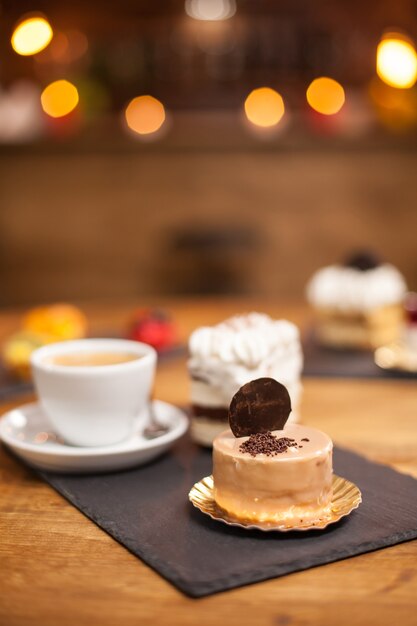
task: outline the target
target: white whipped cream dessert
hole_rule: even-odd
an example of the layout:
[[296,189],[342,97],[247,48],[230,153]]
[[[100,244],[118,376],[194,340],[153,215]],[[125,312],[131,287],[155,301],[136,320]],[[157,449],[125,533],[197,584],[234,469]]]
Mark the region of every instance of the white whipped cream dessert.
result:
[[334,265],[322,268],[314,274],[307,286],[307,299],[314,307],[324,309],[332,309],[342,312],[367,312],[378,308],[396,304],[402,301],[406,292],[406,283],[400,272],[392,264],[383,264],[363,272],[350,266]]
[[199,328],[192,333],[189,342],[190,357],[188,363],[188,367],[191,379],[191,402],[194,407],[194,416],[192,426],[192,433],[195,439],[204,445],[211,445],[214,436],[226,427],[228,407],[233,396],[241,386],[253,379],[263,377],[272,377],[286,386],[290,394],[293,410],[291,420],[296,421],[296,410],[299,400],[301,389],[300,379],[303,361],[299,332],[295,325],[285,320],[274,320],[265,314],[252,313],[233,317],[215,326]]
[[226,430],[217,436],[213,443],[213,467],[214,497],[218,505],[232,515],[241,520],[268,522],[278,522],[283,520],[300,521],[308,519],[316,519],[327,513],[332,497],[332,453],[333,445],[330,437],[317,429],[288,423],[283,430],[272,431],[274,437],[294,439],[294,443],[284,451],[274,455],[257,452],[254,456],[240,448],[250,437],[236,438],[230,430]]

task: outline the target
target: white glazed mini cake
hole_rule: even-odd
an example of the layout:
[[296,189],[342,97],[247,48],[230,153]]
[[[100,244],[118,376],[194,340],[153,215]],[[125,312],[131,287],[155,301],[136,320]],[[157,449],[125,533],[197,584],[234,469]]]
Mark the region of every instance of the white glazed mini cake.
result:
[[[233,317],[213,327],[201,327],[192,333],[189,343],[190,356],[188,367],[191,380],[191,402],[193,410],[191,425],[191,432],[194,440],[203,445],[211,446],[215,436],[227,427],[228,407],[233,396],[241,386],[254,378],[268,376],[278,379],[288,388],[293,406],[297,409],[301,390],[300,378],[303,361],[298,329],[295,325],[285,320],[273,320],[267,314],[251,313],[246,315]],[[292,414],[292,421],[297,421],[297,411]]]
[[323,268],[314,274],[307,287],[307,299],[315,310],[317,335],[321,343],[329,346],[371,349],[398,339],[403,321],[403,299],[406,292],[406,285],[403,277],[395,267],[389,264],[378,264],[370,255],[362,254],[351,258],[346,265],[334,265]]
[[[238,519],[259,522],[278,522],[282,520],[298,522],[322,517],[328,508],[332,497],[332,441],[326,434],[313,428],[290,424],[283,429],[270,433],[278,440],[293,439],[289,447],[278,444],[284,451],[274,455],[260,452],[254,455],[241,449],[242,445],[249,441],[249,437],[236,438],[230,429],[217,436],[213,443],[213,468],[214,498],[219,506]],[[256,435],[251,438],[256,448]]]

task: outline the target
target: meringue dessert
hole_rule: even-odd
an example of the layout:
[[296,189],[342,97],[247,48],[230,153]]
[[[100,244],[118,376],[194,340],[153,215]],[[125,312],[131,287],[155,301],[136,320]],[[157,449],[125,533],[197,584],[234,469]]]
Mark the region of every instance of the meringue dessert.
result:
[[252,313],[233,317],[215,326],[199,328],[192,333],[189,342],[190,357],[188,363],[188,368],[191,381],[191,402],[192,406],[191,435],[196,442],[206,446],[211,446],[215,436],[228,426],[228,410],[231,399],[240,387],[254,378],[265,376],[270,376],[282,381],[288,389],[294,410],[290,421],[298,421],[297,409],[301,393],[301,384],[300,379],[303,361],[299,332],[295,325],[285,320],[274,320],[266,314]]
[[332,495],[332,441],[326,434],[311,427],[285,423],[291,409],[288,392],[284,386],[271,378],[263,378],[251,382],[241,388],[234,398],[230,408],[230,428],[218,435],[213,442],[213,468],[214,498],[218,506],[239,521],[277,523],[283,521],[296,524],[308,520],[317,520],[329,514]]
[[398,339],[400,335],[403,321],[403,301],[406,291],[406,284],[404,278],[394,266],[387,263],[380,264],[377,259],[368,253],[360,253],[349,259],[345,265],[335,265],[322,268],[314,274],[307,286],[307,299],[315,311],[317,336],[321,344],[332,347],[372,349]]

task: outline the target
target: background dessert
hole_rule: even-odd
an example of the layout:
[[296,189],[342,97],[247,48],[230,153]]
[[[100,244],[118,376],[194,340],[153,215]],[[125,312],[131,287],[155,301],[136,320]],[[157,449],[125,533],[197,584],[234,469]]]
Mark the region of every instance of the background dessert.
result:
[[30,357],[33,351],[41,346],[59,341],[84,338],[87,334],[88,326],[86,317],[80,309],[72,305],[64,303],[58,303],[52,305],[32,308],[27,311],[21,320],[21,329],[9,337],[3,345],[1,354],[3,363],[9,375],[25,380],[30,380]]
[[88,324],[86,316],[79,308],[67,303],[59,303],[51,305],[38,307],[28,310],[24,316],[22,322],[23,329],[29,332],[47,335],[56,341],[79,339],[86,337],[88,329]]
[[244,385],[235,396],[230,407],[230,428],[218,435],[213,442],[213,467],[214,497],[218,505],[230,514],[240,520],[264,522],[276,522],[287,520],[297,523],[307,519],[315,520],[325,515],[332,496],[332,441],[326,434],[313,428],[292,424],[284,425],[291,409],[287,390],[274,379],[262,378]]
[[317,337],[322,344],[333,347],[371,349],[397,339],[400,335],[403,319],[403,301],[406,291],[406,283],[400,272],[391,264],[379,262],[377,258],[368,253],[358,253],[347,260],[345,264],[328,266],[317,271],[307,285],[307,298],[315,313]]
[[142,342],[152,346],[160,353],[171,349],[178,345],[178,330],[175,322],[168,312],[158,309],[137,309],[131,316],[129,321],[127,337],[133,340]]
[[188,363],[188,367],[191,380],[191,399],[192,409],[191,432],[194,440],[203,445],[211,445],[215,436],[228,426],[228,409],[232,397],[241,386],[256,377],[269,376],[281,381],[288,389],[294,409],[291,420],[296,421],[298,417],[297,411],[301,390],[300,378],[303,361],[299,332],[295,325],[285,320],[274,320],[267,315],[258,313],[252,313],[233,317],[215,326],[199,328],[192,333],[189,342],[190,357]]
[[38,333],[31,333],[27,331],[18,331],[9,337],[2,346],[2,361],[6,371],[12,380],[15,378],[20,380],[27,381],[31,379],[30,364],[30,356],[34,350],[53,341],[50,336]]

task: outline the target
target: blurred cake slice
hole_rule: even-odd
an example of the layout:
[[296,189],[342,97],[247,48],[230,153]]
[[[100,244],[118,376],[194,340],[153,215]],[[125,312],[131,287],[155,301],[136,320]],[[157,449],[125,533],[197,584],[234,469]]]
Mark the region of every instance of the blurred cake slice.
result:
[[343,265],[334,265],[322,268],[314,274],[307,286],[307,298],[315,313],[317,337],[322,344],[330,347],[347,348],[372,349],[395,340],[399,338],[403,321],[403,301],[406,291],[406,284],[402,275],[394,266],[387,263],[379,263],[377,259],[368,253],[361,253],[353,256]]
[[233,317],[215,326],[199,328],[192,333],[189,342],[190,357],[188,363],[188,368],[191,381],[191,399],[192,409],[191,432],[193,439],[202,445],[211,446],[215,436],[228,426],[228,409],[232,397],[241,386],[254,378],[268,376],[282,381],[288,389],[295,410],[291,419],[296,422],[301,389],[300,377],[303,363],[299,332],[295,325],[285,320],[274,320],[266,314],[252,313]]

